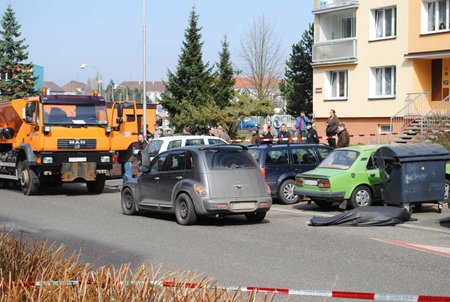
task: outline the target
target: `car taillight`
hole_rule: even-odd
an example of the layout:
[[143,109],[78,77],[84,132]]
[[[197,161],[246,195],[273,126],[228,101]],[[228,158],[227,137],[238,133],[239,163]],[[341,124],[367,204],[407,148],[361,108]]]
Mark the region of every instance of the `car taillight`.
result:
[[196,184],[194,185],[194,189],[199,196],[203,197],[207,197],[208,195],[208,194],[205,188],[200,185]]
[[295,185],[298,186],[303,186],[304,179],[299,177],[295,179]]
[[318,179],[317,184],[318,182],[318,187],[321,188],[331,188],[331,185],[329,179]]
[[266,171],[264,167],[261,167],[260,169],[262,173],[264,179],[266,179]]

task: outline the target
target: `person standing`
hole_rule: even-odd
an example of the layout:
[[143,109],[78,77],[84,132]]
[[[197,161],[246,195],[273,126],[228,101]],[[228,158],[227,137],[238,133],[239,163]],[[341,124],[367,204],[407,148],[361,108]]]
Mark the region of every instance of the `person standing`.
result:
[[231,141],[231,139],[229,135],[225,131],[221,125],[218,125],[217,128],[217,136],[222,139],[228,143],[232,142]]
[[[272,144],[273,138],[273,136],[268,127],[264,127],[263,131],[262,140],[262,144]],[[266,140],[267,138],[267,142]]]
[[277,116],[274,117],[273,126],[276,132],[276,134],[279,132],[280,128],[280,124],[279,117]]
[[300,137],[306,137],[307,125],[308,122],[312,122],[311,121],[308,117],[307,118],[304,111],[301,111],[299,117],[297,117],[296,122],[296,129]]
[[257,145],[258,147],[261,143],[261,137],[259,135],[259,129],[256,127],[252,127],[251,129],[252,133],[252,137],[250,143],[253,145]]
[[346,128],[345,129],[345,124],[342,124],[342,123],[338,125],[338,139],[337,146],[335,147],[339,148],[348,147],[350,142],[350,136]]
[[134,148],[132,143],[128,148],[129,149],[125,150],[119,151],[119,158],[118,158],[121,165],[123,183],[125,184],[128,181],[132,179],[132,163],[134,155]]
[[312,127],[312,123],[307,123],[307,130],[306,143],[309,144],[319,144],[319,138],[316,130]]
[[288,140],[283,140],[291,138],[291,134],[288,130],[287,132],[286,124],[283,123],[281,126],[280,131],[278,133],[277,138],[279,139],[283,139],[278,141],[279,145],[281,143],[287,143],[290,141]]
[[326,134],[328,143],[330,147],[335,148],[336,146],[336,140],[334,137],[337,133],[339,122],[338,116],[337,118],[334,108],[330,110],[330,115],[327,121],[326,130]]

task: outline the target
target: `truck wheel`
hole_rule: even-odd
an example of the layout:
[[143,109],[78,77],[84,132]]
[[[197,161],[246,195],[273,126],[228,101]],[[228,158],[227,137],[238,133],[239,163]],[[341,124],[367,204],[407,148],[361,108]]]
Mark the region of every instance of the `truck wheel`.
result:
[[177,198],[175,204],[175,211],[177,222],[182,225],[190,225],[195,224],[197,219],[197,215],[191,199],[187,194],[181,193]]
[[351,198],[351,205],[355,208],[369,206],[373,205],[372,204],[372,197],[371,190],[366,186],[358,186],[353,192]]
[[298,202],[299,200],[299,196],[294,194],[295,186],[295,181],[291,179],[286,179],[280,186],[278,191],[278,195],[279,201],[283,204],[294,204]]
[[27,160],[24,160],[18,164],[18,168],[20,184],[22,190],[25,195],[34,195],[38,193],[39,189],[39,180],[34,171],[30,169],[29,164]]
[[101,174],[98,174],[96,180],[94,181],[87,181],[86,183],[89,193],[94,194],[100,194],[103,192],[105,184],[105,179],[106,179],[105,175]]

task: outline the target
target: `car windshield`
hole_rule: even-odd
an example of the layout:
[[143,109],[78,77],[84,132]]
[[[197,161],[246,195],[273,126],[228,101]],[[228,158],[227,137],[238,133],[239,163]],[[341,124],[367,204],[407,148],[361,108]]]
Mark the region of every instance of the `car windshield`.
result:
[[345,150],[337,150],[333,152],[329,155],[329,156],[325,158],[319,166],[319,168],[324,168],[339,169],[344,170],[350,168],[351,166],[356,160],[359,154],[359,153],[355,151]]
[[148,154],[154,154],[154,155],[158,154],[160,150],[163,143],[163,141],[161,140],[153,140],[148,144],[147,149],[146,148]]
[[105,103],[87,103],[67,104],[47,104],[43,105],[44,119],[44,125],[63,125],[67,126],[78,125],[107,125],[107,117]]
[[220,170],[241,169],[256,168],[255,162],[252,157],[248,152],[241,150],[224,150],[214,149],[212,150],[205,150],[206,161],[209,169],[214,170]]

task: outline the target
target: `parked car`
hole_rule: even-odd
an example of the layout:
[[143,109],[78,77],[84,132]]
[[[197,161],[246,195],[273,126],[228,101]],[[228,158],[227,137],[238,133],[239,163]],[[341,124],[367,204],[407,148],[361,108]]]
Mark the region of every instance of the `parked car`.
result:
[[257,122],[250,120],[252,119],[246,118],[245,119],[239,122],[237,126],[237,130],[245,130],[243,129],[249,130],[253,127],[256,127],[260,128],[260,124],[261,123]]
[[274,144],[272,145],[267,145],[253,146],[249,147],[249,151],[258,162],[265,179],[271,190],[273,198],[278,198],[279,202],[286,204],[292,204],[299,201],[299,197],[294,193],[295,185],[295,178],[296,174],[308,171],[316,168],[319,163],[334,150],[328,146],[320,144]]
[[237,145],[213,145],[178,148],[160,153],[147,165],[141,167],[142,172],[138,179],[132,179],[124,184],[121,194],[122,212],[127,215],[136,214],[141,211],[154,211],[174,213],[179,224],[186,225],[195,223],[199,215],[230,215],[243,214],[251,222],[259,222],[263,220],[272,203],[268,187],[256,162],[248,152],[246,147]]
[[296,176],[296,185],[295,194],[302,195],[311,198],[319,207],[329,207],[332,203],[337,202],[350,201],[350,206],[355,207],[370,206],[374,200],[381,199],[381,187],[382,181],[378,167],[374,164],[373,155],[380,147],[379,145],[371,145],[367,146],[357,146],[339,149],[332,152],[316,169],[300,174]]

